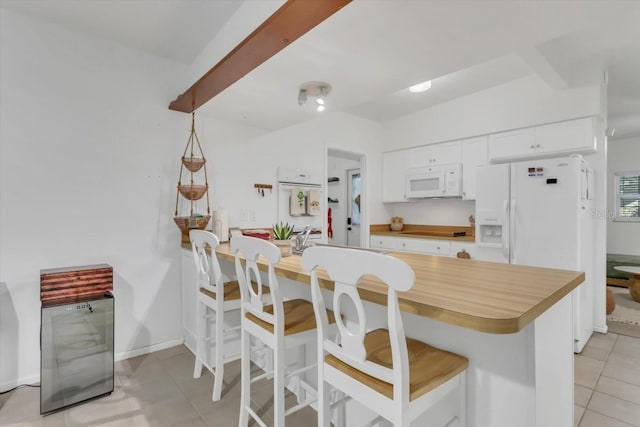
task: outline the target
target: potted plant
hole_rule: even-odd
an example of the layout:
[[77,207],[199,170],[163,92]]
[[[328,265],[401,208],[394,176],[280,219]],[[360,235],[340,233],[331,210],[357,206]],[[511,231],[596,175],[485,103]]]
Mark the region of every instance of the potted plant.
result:
[[291,240],[290,240],[293,230],[293,225],[289,225],[288,223],[283,224],[282,220],[279,224],[274,224],[273,226],[274,244],[280,248],[281,254],[283,256],[289,256],[292,254],[291,249]]

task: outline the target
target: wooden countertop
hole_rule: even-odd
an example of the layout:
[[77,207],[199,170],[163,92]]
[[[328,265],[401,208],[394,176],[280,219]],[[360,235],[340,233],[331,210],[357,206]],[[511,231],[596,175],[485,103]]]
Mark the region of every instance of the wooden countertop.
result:
[[475,243],[475,236],[462,236],[456,237],[444,235],[440,236],[434,235],[429,235],[408,231],[402,231],[371,231],[370,234],[372,236],[377,235],[398,237],[407,238],[412,238],[431,239],[440,240],[455,241]]
[[[462,226],[441,226],[421,225],[405,224],[402,231],[391,231],[388,224],[376,224],[370,226],[370,235],[384,235],[396,237],[402,237],[428,239],[468,242],[475,242],[475,231],[474,227]],[[454,232],[466,232],[465,236],[454,237]]]
[[[393,252],[389,254],[405,261],[415,270],[416,282],[410,291],[399,294],[400,310],[478,331],[500,334],[518,332],[584,281],[584,273],[572,271],[521,266],[472,260],[398,252]],[[310,274],[302,267],[302,256],[294,255],[282,259],[275,269],[278,275],[310,285]],[[386,297],[382,283],[373,277],[362,279],[361,298],[375,303],[386,304]],[[234,259],[230,244],[224,243],[215,251],[219,259],[232,262]],[[320,286],[333,290],[333,283],[323,271],[319,271]],[[265,261],[258,266],[266,272],[267,265]],[[183,243],[183,248],[190,249],[189,245]]]

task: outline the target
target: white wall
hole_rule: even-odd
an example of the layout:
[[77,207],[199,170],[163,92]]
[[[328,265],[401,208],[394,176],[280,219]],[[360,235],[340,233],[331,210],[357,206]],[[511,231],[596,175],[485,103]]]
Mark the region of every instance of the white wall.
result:
[[[414,202],[389,204],[388,208],[392,216],[399,216],[403,218],[405,224],[442,225],[470,226],[469,215],[475,215],[475,202],[466,200],[456,199],[429,199]],[[390,216],[384,223],[390,222]]]
[[599,86],[555,91],[551,90],[537,76],[529,76],[437,105],[385,123],[383,127],[383,151],[387,151],[458,139],[575,118],[602,114],[602,94]]
[[613,216],[616,210],[615,191],[615,172],[624,171],[640,171],[640,136],[618,140],[609,141],[608,162],[608,179],[609,195],[607,205],[607,252],[609,253],[633,255],[640,256],[640,222],[619,222],[613,221]]
[[[374,166],[369,171],[369,205],[374,210],[369,214],[376,220],[385,216],[381,202],[380,177],[380,153],[379,124],[343,113],[329,113],[311,121],[273,132],[260,134],[256,129],[253,136],[246,133],[235,139],[221,138],[218,133],[222,123],[210,117],[200,116],[205,129],[200,136],[210,165],[209,180],[212,190],[212,209],[220,205],[229,211],[230,226],[245,228],[269,228],[277,219],[277,167],[297,168],[318,171],[324,176],[326,169],[325,159],[327,147],[365,154],[368,162]],[[266,192],[264,197],[257,194],[254,183],[271,184],[275,187],[272,193]],[[245,221],[241,216],[242,210],[249,213]],[[322,209],[326,213],[326,195]]]
[[114,267],[115,319],[115,353],[118,358],[149,346],[177,344],[181,340],[180,305],[179,231],[172,221],[179,161],[188,133],[190,117],[168,110],[169,101],[184,89],[179,84],[187,70],[181,65],[0,9],[0,391],[19,383],[38,381],[40,367],[39,330],[40,322],[39,269],[107,262]]

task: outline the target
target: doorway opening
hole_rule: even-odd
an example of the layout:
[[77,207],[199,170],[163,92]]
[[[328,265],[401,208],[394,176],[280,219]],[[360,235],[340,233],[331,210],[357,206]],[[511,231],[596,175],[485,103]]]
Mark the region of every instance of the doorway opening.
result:
[[359,247],[367,247],[365,243],[368,236],[368,213],[366,208],[365,155],[360,153],[355,153],[329,148],[327,152],[327,231],[327,242],[331,244]]

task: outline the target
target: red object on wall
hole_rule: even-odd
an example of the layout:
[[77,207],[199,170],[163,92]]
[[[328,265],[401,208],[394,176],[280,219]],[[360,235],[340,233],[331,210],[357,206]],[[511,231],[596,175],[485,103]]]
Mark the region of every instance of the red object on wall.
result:
[[327,233],[329,238],[333,238],[332,223],[332,212],[331,208],[328,208],[328,228]]

